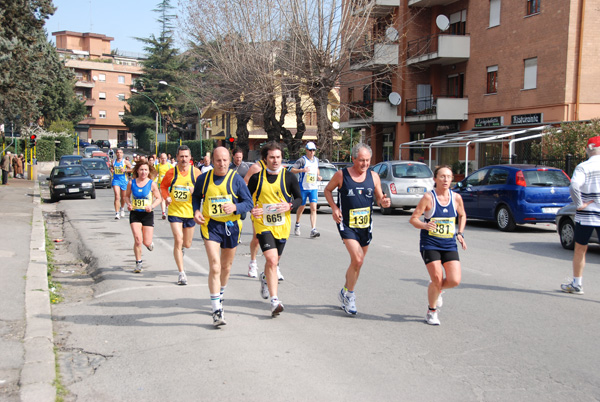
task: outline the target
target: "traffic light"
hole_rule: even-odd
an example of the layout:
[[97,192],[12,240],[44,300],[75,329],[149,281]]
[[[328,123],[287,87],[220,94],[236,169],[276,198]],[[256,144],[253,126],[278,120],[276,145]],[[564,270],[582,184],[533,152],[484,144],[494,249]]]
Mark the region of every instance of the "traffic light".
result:
[[230,149],[233,149],[234,147],[235,138],[233,137],[229,137],[227,140],[228,144]]
[[30,148],[32,148],[36,146],[36,143],[37,135],[33,134],[30,136],[30,140],[29,144]]

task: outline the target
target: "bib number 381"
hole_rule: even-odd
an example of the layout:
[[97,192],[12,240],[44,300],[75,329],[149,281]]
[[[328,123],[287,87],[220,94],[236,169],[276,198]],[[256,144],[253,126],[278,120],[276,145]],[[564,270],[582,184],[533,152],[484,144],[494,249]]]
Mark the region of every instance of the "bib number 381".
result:
[[353,228],[360,228],[358,229],[368,228],[370,224],[370,207],[351,209],[349,212],[350,227]]
[[279,226],[284,225],[285,221],[284,220],[284,213],[277,212],[277,204],[263,204],[263,224],[266,226]]
[[436,223],[436,229],[428,232],[430,236],[441,238],[453,238],[455,231],[455,218],[431,218],[430,221]]

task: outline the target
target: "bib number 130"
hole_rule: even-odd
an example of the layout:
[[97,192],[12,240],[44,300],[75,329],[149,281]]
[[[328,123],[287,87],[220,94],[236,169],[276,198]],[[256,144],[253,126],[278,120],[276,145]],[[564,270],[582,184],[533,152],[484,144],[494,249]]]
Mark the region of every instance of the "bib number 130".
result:
[[349,212],[350,228],[368,228],[370,224],[370,207],[365,208],[351,209]]

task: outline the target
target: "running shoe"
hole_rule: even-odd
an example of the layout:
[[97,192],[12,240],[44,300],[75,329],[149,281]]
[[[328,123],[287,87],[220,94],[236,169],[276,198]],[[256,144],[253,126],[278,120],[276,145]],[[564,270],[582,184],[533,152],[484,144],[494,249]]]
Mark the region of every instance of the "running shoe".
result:
[[142,262],[136,262],[136,265],[133,271],[135,273],[141,273],[142,271]]
[[276,301],[274,304],[272,301],[271,306],[271,311],[272,317],[276,317],[277,316],[282,312],[284,311],[284,307],[282,303],[280,301]]
[[294,230],[294,235],[296,236],[300,236],[301,234],[300,225],[298,224],[296,224]]
[[428,311],[426,316],[426,320],[427,324],[432,325],[440,325],[440,321],[439,320],[437,311]]
[[154,243],[153,242],[148,246],[147,245],[147,249],[150,251],[153,251],[154,247]]
[[120,219],[120,215],[119,212],[116,212],[115,219],[118,220]]
[[442,294],[445,292],[441,291],[439,295],[436,304],[436,308],[441,308],[443,305],[443,301]]
[[226,322],[224,318],[224,314],[222,309],[216,311],[214,311],[212,315],[213,319],[213,325],[216,327],[223,325],[226,325]]
[[255,278],[257,278],[258,275],[257,270],[257,265],[256,261],[253,262],[251,261],[248,266],[248,277]]
[[310,235],[311,238],[316,238],[320,236],[320,233],[315,229],[317,228],[315,228],[311,230]]
[[187,285],[188,283],[186,275],[184,272],[180,272],[178,278],[177,284],[180,285]]
[[344,293],[343,287],[338,295],[338,298],[342,304],[341,307],[347,314],[352,315],[356,315],[357,311],[355,301],[355,296],[353,292],[348,292]]
[[261,289],[261,297],[264,299],[268,299],[270,295],[269,293],[268,286],[266,280],[266,278],[263,271],[260,275]]
[[165,212],[162,212],[162,219],[165,220],[166,220],[167,217]]
[[125,217],[125,213],[124,209],[121,209],[120,212],[120,217]]
[[561,289],[563,292],[575,294],[584,294],[582,286],[578,286],[573,282],[569,282],[571,283],[567,283],[561,284]]
[[282,274],[281,273],[279,265],[277,267],[277,271],[278,281],[284,281],[284,278]]

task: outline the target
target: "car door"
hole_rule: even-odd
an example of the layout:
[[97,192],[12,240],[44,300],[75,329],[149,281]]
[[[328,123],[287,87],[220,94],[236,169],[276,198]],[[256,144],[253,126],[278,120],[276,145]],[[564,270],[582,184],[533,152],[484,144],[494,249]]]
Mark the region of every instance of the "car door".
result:
[[485,182],[486,177],[489,171],[487,168],[483,168],[470,175],[462,182],[462,186],[460,189],[460,194],[463,200],[465,211],[468,217],[478,218],[482,217],[481,211],[479,205],[479,197]]
[[494,220],[495,218],[496,207],[501,200],[507,199],[507,183],[509,175],[508,169],[499,167],[495,167],[490,169],[483,185],[481,185],[478,191],[478,210],[482,217],[486,219]]

